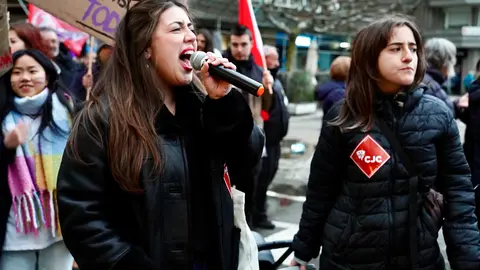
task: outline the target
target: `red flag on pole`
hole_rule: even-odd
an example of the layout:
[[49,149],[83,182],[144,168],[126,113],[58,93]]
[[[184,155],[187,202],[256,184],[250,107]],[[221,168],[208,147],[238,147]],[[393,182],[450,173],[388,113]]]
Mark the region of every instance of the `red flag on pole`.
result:
[[252,53],[256,64],[265,69],[267,69],[264,55],[263,50],[263,43],[261,35],[258,27],[251,0],[238,0],[239,5],[238,8],[238,14],[239,24],[240,24],[248,28],[251,32],[253,36],[252,38],[253,40]]

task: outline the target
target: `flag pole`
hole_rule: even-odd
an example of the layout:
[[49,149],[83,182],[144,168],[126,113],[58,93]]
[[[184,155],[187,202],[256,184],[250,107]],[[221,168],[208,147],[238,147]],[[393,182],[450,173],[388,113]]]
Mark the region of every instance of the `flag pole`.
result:
[[[93,69],[93,52],[95,40],[93,36],[91,34],[90,36],[89,45],[88,64],[87,75],[89,76],[93,76],[92,67]],[[88,100],[90,95],[91,89],[91,87],[88,87],[87,90],[86,96],[86,100]]]

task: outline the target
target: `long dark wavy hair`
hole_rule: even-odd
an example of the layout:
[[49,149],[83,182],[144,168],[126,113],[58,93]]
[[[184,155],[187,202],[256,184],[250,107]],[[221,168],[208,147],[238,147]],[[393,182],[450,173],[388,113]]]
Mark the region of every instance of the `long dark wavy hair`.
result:
[[205,40],[205,47],[204,51],[207,52],[213,52],[214,47],[213,46],[213,38],[211,32],[207,29],[202,28],[197,30],[197,35],[203,35]]
[[[152,65],[151,60],[144,58],[144,53],[151,43],[151,39],[162,13],[171,7],[180,7],[188,13],[187,7],[178,1],[158,0],[142,0],[129,8],[118,26],[115,37],[112,56],[102,71],[87,101],[74,122],[69,143],[72,156],[79,161],[83,161],[79,149],[79,130],[86,128],[89,136],[106,149],[109,166],[113,177],[123,190],[136,193],[143,191],[140,175],[145,159],[152,157],[155,164],[153,173],[159,173],[163,168],[163,154],[159,146],[155,124],[157,116],[164,103],[164,85]],[[107,125],[109,129],[103,129],[100,122]],[[102,134],[105,134],[106,143],[104,140]]]
[[[19,58],[26,55],[31,57],[37,61],[42,66],[45,71],[48,82],[49,93],[47,99],[37,117],[41,117],[40,125],[38,130],[38,134],[42,135],[44,130],[48,127],[55,133],[59,135],[64,135],[68,134],[68,130],[63,130],[54,122],[53,115],[52,96],[55,92],[59,100],[67,109],[73,118],[73,106],[70,105],[66,89],[59,83],[57,70],[49,59],[40,51],[32,49],[28,49],[26,50],[19,50],[12,55],[13,65],[14,66]],[[13,68],[5,74],[1,79],[2,90],[0,90],[0,123],[4,123],[3,122],[10,111],[15,110],[14,103],[14,99],[16,95],[13,90],[10,82]]]
[[381,52],[388,45],[394,28],[404,26],[410,28],[413,33],[417,47],[418,64],[412,85],[407,86],[405,90],[415,89],[422,81],[426,70],[426,63],[425,59],[424,46],[418,26],[411,20],[405,16],[395,15],[376,20],[369,25],[363,28],[357,33],[352,45],[351,60],[351,64],[347,81],[345,102],[342,106],[339,114],[330,124],[340,127],[341,131],[344,132],[360,128],[365,131],[370,129],[374,122],[374,104],[375,92],[379,90],[378,83],[381,78],[378,68],[378,59]]

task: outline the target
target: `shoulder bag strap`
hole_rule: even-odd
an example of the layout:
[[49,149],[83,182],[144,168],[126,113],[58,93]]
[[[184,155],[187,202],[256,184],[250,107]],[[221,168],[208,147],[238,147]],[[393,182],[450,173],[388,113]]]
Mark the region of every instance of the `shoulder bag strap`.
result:
[[409,156],[402,147],[399,141],[395,135],[388,127],[383,119],[378,119],[378,124],[380,129],[384,136],[386,136],[391,146],[394,151],[399,157],[403,164],[406,168],[410,176],[409,185],[409,230],[410,252],[410,258],[413,270],[419,269],[419,256],[418,249],[417,228],[416,219],[417,221],[418,211],[417,197],[418,189],[418,175]]

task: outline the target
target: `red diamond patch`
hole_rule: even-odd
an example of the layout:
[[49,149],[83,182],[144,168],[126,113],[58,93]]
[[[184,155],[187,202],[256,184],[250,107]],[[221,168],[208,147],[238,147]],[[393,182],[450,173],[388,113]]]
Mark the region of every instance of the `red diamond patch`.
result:
[[350,157],[353,161],[366,176],[370,178],[390,159],[390,155],[368,134],[358,145],[354,150]]

